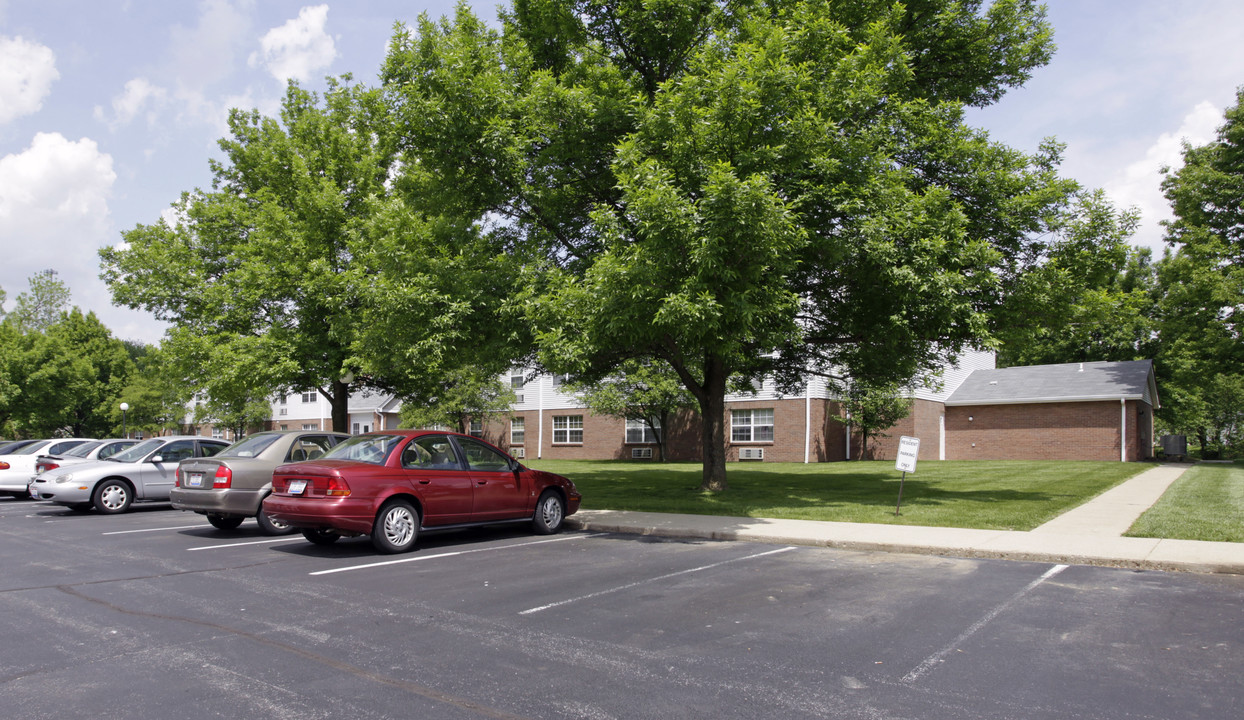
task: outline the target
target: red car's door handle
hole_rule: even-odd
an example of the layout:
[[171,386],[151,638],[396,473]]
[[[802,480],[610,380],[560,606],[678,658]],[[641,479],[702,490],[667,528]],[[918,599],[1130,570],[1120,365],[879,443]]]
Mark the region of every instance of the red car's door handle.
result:
[[418,480],[418,483],[424,485],[430,484],[430,480],[424,479],[420,479],[422,480]]

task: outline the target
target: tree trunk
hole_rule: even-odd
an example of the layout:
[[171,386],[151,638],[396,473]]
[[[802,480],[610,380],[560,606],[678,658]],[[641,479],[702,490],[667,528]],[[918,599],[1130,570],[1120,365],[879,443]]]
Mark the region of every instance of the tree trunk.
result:
[[332,393],[329,397],[331,405],[333,432],[350,433],[348,408],[349,400],[349,385],[339,380],[334,380],[331,385]]
[[719,358],[711,358],[706,364],[706,373],[703,394],[698,397],[700,404],[703,426],[702,446],[703,460],[702,491],[719,492],[727,490],[726,461],[726,444],[724,411],[725,407],[726,373]]

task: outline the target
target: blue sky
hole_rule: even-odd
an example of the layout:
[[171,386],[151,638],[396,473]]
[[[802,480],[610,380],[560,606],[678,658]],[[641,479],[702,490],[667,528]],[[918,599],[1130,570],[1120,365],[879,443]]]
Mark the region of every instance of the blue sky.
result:
[[[71,287],[73,304],[96,312],[118,337],[156,343],[164,327],[146,314],[113,307],[98,274],[98,248],[119,242],[121,231],[156,221],[182,191],[210,185],[207,158],[215,156],[229,107],[253,107],[274,115],[287,77],[319,90],[325,76],[351,72],[359,81],[374,82],[395,22],[412,21],[423,10],[436,17],[452,11],[453,2],[418,0],[313,4],[269,0],[0,0],[0,285],[8,294],[8,309],[33,272],[51,268]],[[992,108],[971,112],[968,121],[1018,149],[1031,151],[1048,135],[1067,144],[1063,173],[1089,187],[1104,187],[1119,206],[1137,206],[1144,217],[1134,242],[1161,250],[1160,220],[1168,213],[1158,187],[1160,166],[1178,163],[1181,139],[1200,144],[1210,140],[1238,86],[1244,85],[1244,3],[1232,0],[1051,0],[1049,12],[1059,50],[1050,64]],[[490,19],[496,1],[472,3]]]

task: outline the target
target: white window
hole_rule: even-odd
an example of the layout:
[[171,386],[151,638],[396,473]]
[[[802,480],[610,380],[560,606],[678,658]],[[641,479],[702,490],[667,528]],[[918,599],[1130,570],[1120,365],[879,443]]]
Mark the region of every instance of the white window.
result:
[[212,437],[216,439],[223,439],[223,430],[217,427],[213,427],[212,433]]
[[360,435],[360,424],[355,421],[352,425],[352,429],[351,434],[354,435]]
[[516,417],[511,419],[510,442],[511,445],[521,445],[525,443],[525,418],[521,417]]
[[482,420],[476,419],[471,419],[469,426],[469,430],[468,434],[474,437],[482,438],[484,433],[483,432]]
[[732,410],[731,421],[731,442],[772,442],[774,438],[774,422],[773,409],[756,409]]
[[301,430],[319,430],[320,428],[318,424],[308,423],[303,423]]
[[[659,442],[659,436],[645,420],[639,419],[628,419],[626,422],[626,438],[625,442],[629,444],[653,444]],[[651,423],[659,429],[659,421],[654,419]]]
[[301,403],[313,403],[317,401],[317,390],[312,390],[310,391],[305,391],[301,393]]
[[583,443],[583,416],[578,414],[573,416],[553,416],[553,444]]

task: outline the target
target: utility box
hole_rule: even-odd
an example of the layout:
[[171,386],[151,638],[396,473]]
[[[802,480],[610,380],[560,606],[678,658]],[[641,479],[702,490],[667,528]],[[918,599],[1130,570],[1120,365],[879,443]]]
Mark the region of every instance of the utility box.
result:
[[1163,456],[1169,459],[1183,459],[1187,457],[1187,440],[1185,435],[1163,435],[1159,440]]

